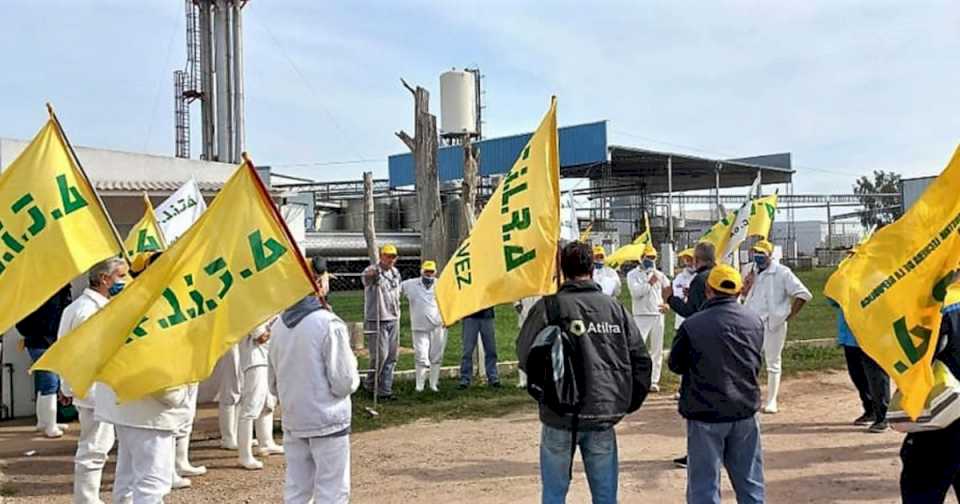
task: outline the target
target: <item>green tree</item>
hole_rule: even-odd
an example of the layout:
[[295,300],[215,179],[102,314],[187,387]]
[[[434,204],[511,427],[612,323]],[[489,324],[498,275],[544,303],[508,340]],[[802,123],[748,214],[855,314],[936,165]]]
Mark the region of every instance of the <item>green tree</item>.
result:
[[853,187],[854,193],[858,195],[865,211],[860,217],[861,224],[866,228],[889,224],[901,216],[902,212],[900,197],[892,198],[879,198],[876,194],[900,194],[901,175],[893,172],[878,171],[874,170],[872,179],[867,176],[859,177]]

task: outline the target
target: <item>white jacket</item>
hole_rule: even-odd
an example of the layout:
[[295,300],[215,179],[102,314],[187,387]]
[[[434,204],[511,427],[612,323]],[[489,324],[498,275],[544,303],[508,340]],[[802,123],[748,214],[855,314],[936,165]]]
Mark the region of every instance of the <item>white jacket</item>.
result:
[[[632,315],[661,315],[660,307],[663,303],[662,290],[670,285],[670,281],[661,271],[654,269],[648,271],[641,267],[636,267],[627,274],[627,282],[632,298]],[[652,285],[648,282],[653,275],[658,280]]]
[[431,331],[443,325],[435,294],[436,280],[429,289],[424,286],[420,276],[403,281],[400,287],[401,293],[409,299],[411,327],[413,331]]
[[685,299],[687,289],[689,289],[690,284],[697,274],[695,272],[691,272],[684,268],[675,276],[672,283],[674,295]]
[[621,281],[618,273],[613,269],[604,265],[602,268],[593,270],[593,281],[599,285],[604,294],[615,298],[619,296],[621,289]]
[[[92,316],[109,302],[108,298],[91,289],[86,288],[79,297],[75,300],[63,311],[57,335],[58,339],[63,337]],[[95,409],[95,397],[97,386],[96,382],[91,385],[84,399],[74,398],[74,404],[78,407]],[[74,393],[67,380],[62,380],[62,391],[65,396],[73,397]]]
[[327,436],[350,428],[352,415],[350,395],[360,386],[356,359],[351,349],[348,329],[341,319],[328,310],[317,310],[304,317],[294,328],[287,327],[282,317],[275,322],[272,327],[269,373],[270,390],[279,400],[283,410],[283,428],[285,432],[299,438]]
[[267,332],[276,318],[275,316],[257,327],[252,331],[238,344],[239,356],[240,372],[243,373],[252,368],[262,366],[267,366],[270,344],[269,340],[262,344],[256,342],[257,339]]
[[754,273],[753,284],[745,300],[744,304],[755,311],[771,327],[777,327],[785,323],[790,313],[794,297],[808,301],[812,298],[812,294],[788,267],[774,261],[764,271],[757,273],[752,269]]
[[118,404],[115,394],[111,387],[101,382],[97,389],[95,412],[95,418],[99,421],[136,428],[175,432],[182,428],[185,423],[191,421],[192,415],[188,385],[180,386],[156,393],[135,401]]

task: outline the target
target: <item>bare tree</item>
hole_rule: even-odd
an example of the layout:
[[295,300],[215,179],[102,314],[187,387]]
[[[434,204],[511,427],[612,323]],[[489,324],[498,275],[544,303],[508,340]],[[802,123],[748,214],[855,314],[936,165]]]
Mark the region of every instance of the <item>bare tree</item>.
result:
[[466,238],[469,234],[476,221],[476,200],[479,181],[478,162],[476,154],[476,150],[471,143],[468,135],[463,145],[464,157],[464,162],[462,188],[462,194],[463,204],[460,231],[460,241]]
[[401,79],[402,85],[413,94],[415,102],[415,126],[414,137],[401,130],[395,134],[411,151],[414,159],[416,179],[416,191],[419,211],[422,247],[422,260],[435,260],[441,269],[447,260],[444,219],[440,199],[437,160],[438,142],[436,122],[436,116],[429,113],[429,92],[418,85],[415,89]]
[[874,226],[889,224],[900,217],[902,212],[899,198],[889,199],[884,199],[874,195],[882,193],[900,193],[901,175],[893,172],[878,171],[874,170],[872,180],[866,176],[859,177],[853,187],[854,193],[860,196],[861,203],[867,211],[860,216],[860,221],[864,228],[870,228]]

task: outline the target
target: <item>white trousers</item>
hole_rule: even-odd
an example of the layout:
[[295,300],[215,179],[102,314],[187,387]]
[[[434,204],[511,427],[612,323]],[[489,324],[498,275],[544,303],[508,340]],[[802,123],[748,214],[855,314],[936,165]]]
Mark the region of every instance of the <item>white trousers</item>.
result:
[[119,442],[113,496],[113,502],[131,502],[135,504],[154,504],[163,502],[163,497],[172,491],[172,476],[174,469],[174,435],[172,431],[164,431],[117,425],[116,430]]
[[276,399],[269,393],[268,374],[268,366],[257,366],[248,369],[244,372],[243,383],[243,391],[241,395],[239,415],[241,419],[245,419],[254,420],[266,414],[272,413],[276,403]]
[[234,345],[219,359],[214,371],[219,381],[219,387],[218,398],[220,405],[231,406],[237,405],[240,401],[242,390],[242,373],[240,369],[239,358],[239,349],[237,345]]
[[286,478],[284,490],[284,504],[305,504],[311,502],[318,504],[347,504],[350,500],[350,435],[331,437],[297,438],[284,431],[284,445],[286,465]]
[[427,368],[433,365],[439,365],[442,363],[447,337],[447,332],[445,328],[440,327],[429,331],[422,331],[416,330],[412,331],[412,335],[414,350],[416,367],[421,368]]
[[664,318],[661,313],[660,315],[634,315],[634,320],[640,331],[652,361],[651,385],[658,384],[661,376],[663,351],[664,327]]
[[113,425],[105,422],[96,421],[93,408],[77,407],[80,425],[80,430],[75,461],[74,488],[74,503],[81,504],[95,504],[101,502],[99,495],[103,469],[108,459],[108,455],[115,442],[115,435]]
[[768,373],[781,373],[782,354],[787,334],[787,323],[780,324],[771,327],[767,322],[764,322],[764,341],[763,346],[767,369]]

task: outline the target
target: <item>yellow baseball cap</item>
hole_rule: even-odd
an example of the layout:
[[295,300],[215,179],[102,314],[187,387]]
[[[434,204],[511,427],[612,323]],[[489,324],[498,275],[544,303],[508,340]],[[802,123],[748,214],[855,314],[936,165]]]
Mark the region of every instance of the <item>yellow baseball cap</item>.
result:
[[593,255],[596,256],[605,257],[605,250],[603,246],[601,245],[597,245],[593,247]]
[[768,255],[772,255],[774,249],[774,245],[770,242],[764,239],[761,239],[753,245],[752,250],[755,251],[762,252]]
[[424,271],[436,272],[436,262],[432,261],[427,260],[429,261],[424,261],[422,264],[421,270]]
[[657,252],[655,248],[651,245],[648,244],[645,248],[643,253],[643,257],[652,257],[656,258],[657,256]]
[[384,244],[381,249],[381,254],[386,255],[398,256],[398,252],[396,246],[392,244]]
[[678,253],[678,257],[682,258],[685,257],[694,258],[694,250],[693,248],[689,248],[683,250]]
[[707,280],[708,286],[715,291],[730,295],[734,295],[739,294],[742,288],[742,278],[739,272],[734,268],[726,264],[718,264],[712,268]]

